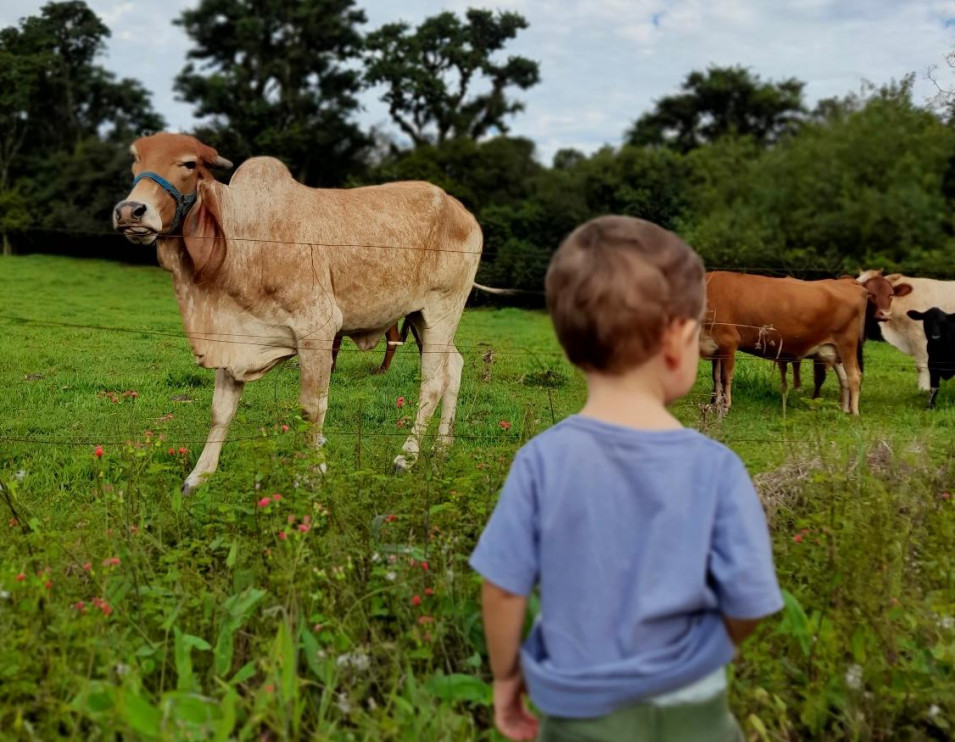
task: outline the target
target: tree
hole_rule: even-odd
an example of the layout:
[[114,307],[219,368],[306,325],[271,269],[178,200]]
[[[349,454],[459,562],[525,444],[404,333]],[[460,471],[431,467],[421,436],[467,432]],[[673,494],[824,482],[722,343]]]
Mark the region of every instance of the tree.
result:
[[[138,81],[117,78],[96,63],[110,30],[81,0],[47,3],[38,15],[26,18],[18,26],[0,30],[0,224],[5,252],[10,252],[9,235],[34,225],[103,228],[113,204],[129,181],[125,150],[132,135],[163,127],[163,120],[151,108],[148,94]],[[90,175],[101,179],[107,191],[98,188],[95,195],[85,186]]]
[[640,117],[626,134],[627,141],[636,146],[667,146],[686,152],[727,135],[750,136],[760,145],[771,144],[794,129],[804,112],[802,99],[804,84],[793,77],[778,83],[765,82],[743,67],[710,67],[705,73],[696,71],[689,74],[681,86],[683,93],[664,97],[657,102],[653,111]]
[[[456,138],[480,139],[493,131],[504,134],[508,131],[505,119],[523,110],[523,104],[508,97],[508,88],[528,89],[539,81],[539,68],[536,62],[520,56],[511,56],[501,63],[491,58],[529,24],[518,13],[469,9],[463,22],[451,11],[427,19],[413,31],[406,22],[389,24],[368,35],[366,42],[366,64],[365,79],[369,84],[386,86],[382,99],[388,104],[391,118],[416,146],[441,143]],[[479,93],[473,92],[482,77],[490,89]]]
[[190,61],[177,78],[176,87],[186,101],[197,104],[196,116],[212,118],[209,124],[198,128],[197,135],[235,162],[263,153],[283,159],[298,179],[310,185],[339,185],[359,161],[370,142],[351,119],[358,107],[356,96],[361,84],[359,72],[346,66],[361,53],[362,39],[357,27],[366,21],[363,11],[356,9],[352,0],[202,0],[196,9],[184,11],[175,23],[182,26],[196,46],[187,54]]

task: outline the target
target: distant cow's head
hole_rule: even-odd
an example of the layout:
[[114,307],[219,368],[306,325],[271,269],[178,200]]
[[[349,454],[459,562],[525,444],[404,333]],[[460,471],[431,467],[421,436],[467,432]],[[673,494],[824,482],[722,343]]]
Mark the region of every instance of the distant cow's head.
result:
[[134,185],[126,199],[116,205],[113,214],[114,227],[135,244],[151,244],[158,236],[176,232],[195,203],[203,197],[203,186],[212,183],[211,167],[231,168],[232,164],[218,155],[215,149],[203,144],[193,137],[180,134],[160,133],[136,140],[130,147]]
[[892,298],[905,296],[912,292],[912,286],[907,283],[901,282],[901,274],[893,274],[885,277],[882,270],[870,270],[862,273],[856,280],[867,289],[871,310],[871,316],[877,322],[884,322],[892,319]]
[[948,314],[936,307],[932,308],[924,312],[913,310],[907,311],[907,316],[912,319],[923,323],[924,331],[928,340],[933,341],[940,341],[946,333],[946,329],[950,329],[955,326],[955,314]]

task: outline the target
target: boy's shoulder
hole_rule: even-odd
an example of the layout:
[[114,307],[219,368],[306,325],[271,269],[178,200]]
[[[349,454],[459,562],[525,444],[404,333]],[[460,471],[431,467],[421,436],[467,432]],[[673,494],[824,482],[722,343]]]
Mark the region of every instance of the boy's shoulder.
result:
[[737,464],[742,467],[742,462],[734,451],[724,444],[717,441],[692,428],[680,428],[671,430],[653,431],[625,427],[576,414],[572,414],[534,437],[518,450],[515,458],[530,459],[549,458],[581,450],[581,445],[586,443],[640,446],[647,446],[684,451],[691,447],[694,456],[718,461],[724,466]]

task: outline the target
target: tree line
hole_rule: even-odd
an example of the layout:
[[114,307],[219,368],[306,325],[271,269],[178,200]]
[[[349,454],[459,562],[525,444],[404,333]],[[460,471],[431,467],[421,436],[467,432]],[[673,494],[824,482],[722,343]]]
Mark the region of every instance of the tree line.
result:
[[[193,133],[235,162],[263,153],[282,158],[297,179],[311,186],[348,187],[405,179],[426,179],[448,190],[476,214],[486,234],[480,281],[538,291],[551,253],[572,227],[598,214],[613,212],[647,218],[682,234],[713,267],[822,276],[871,265],[945,277],[955,273],[941,258],[953,249],[952,203],[955,198],[955,133],[951,112],[914,101],[912,76],[807,106],[801,80],[768,81],[742,67],[714,67],[689,73],[678,89],[631,122],[621,122],[622,140],[589,155],[568,148],[542,164],[530,139],[510,136],[508,124],[524,109],[519,94],[540,82],[539,63],[506,50],[528,24],[519,13],[471,9],[462,15],[444,11],[414,26],[398,22],[365,32],[365,15],[353,0],[203,0],[175,20],[193,44],[174,87],[199,118]],[[117,78],[99,64],[110,30],[81,0],[48,3],[38,14],[0,32],[0,227],[5,251],[55,251],[131,259],[130,246],[108,237],[111,206],[129,190],[129,141],[166,125],[140,81]],[[392,128],[364,130],[356,121],[360,93],[370,87],[388,105]]]

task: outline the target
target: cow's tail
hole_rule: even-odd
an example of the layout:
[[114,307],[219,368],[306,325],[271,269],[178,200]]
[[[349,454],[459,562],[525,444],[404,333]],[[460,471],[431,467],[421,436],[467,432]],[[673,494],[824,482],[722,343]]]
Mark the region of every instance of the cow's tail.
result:
[[859,339],[857,346],[857,357],[860,373],[864,373],[864,346],[866,338],[866,332],[868,305],[869,303],[867,298],[863,316]]
[[480,290],[494,295],[507,296],[511,296],[530,293],[538,293],[536,292],[529,292],[517,289],[506,289],[490,287],[474,282],[472,286]]

